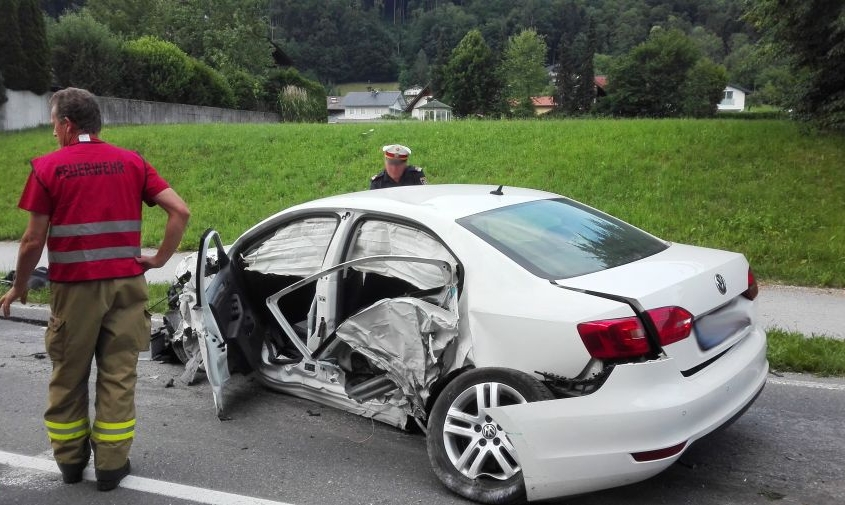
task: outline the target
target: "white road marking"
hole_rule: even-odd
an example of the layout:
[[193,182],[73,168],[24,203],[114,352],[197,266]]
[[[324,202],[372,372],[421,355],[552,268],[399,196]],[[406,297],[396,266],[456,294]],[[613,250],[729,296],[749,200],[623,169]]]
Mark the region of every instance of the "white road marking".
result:
[[840,391],[845,391],[845,384],[826,383],[779,378],[773,378],[769,377],[767,381],[768,383],[791,386],[803,387],[817,389],[822,389]]
[[[287,503],[251,497],[180,484],[129,475],[120,482],[120,487],[123,488],[211,505],[292,505]],[[53,460],[21,455],[0,451],[0,464],[42,472],[55,473],[61,473]],[[96,481],[94,470],[90,465],[83,473],[83,480]]]

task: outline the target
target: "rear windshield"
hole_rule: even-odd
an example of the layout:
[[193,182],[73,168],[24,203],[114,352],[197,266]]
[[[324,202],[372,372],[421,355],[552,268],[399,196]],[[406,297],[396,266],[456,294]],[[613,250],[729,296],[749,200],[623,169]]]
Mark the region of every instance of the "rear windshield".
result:
[[458,223],[537,276],[549,279],[561,279],[578,276],[619,266],[653,255],[667,248],[666,243],[620,220],[568,199],[552,199],[519,204],[488,211],[459,219]]

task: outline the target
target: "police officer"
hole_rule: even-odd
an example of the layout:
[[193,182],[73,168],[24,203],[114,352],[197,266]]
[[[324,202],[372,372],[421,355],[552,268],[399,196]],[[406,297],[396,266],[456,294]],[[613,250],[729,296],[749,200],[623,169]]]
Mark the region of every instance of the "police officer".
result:
[[[148,348],[150,336],[149,314],[144,310],[148,297],[144,270],[163,266],[178,246],[190,214],[186,204],[139,154],[107,144],[97,136],[101,128],[101,113],[93,95],[82,89],[68,88],[55,93],[51,99],[51,119],[60,149],[32,161],[32,169],[18,206],[31,213],[21,241],[14,284],[0,300],[3,316],[9,317],[11,303],[18,298],[26,302],[28,280],[47,243],[52,312],[44,341],[53,366],[44,423],[65,484],[79,482],[93,449],[98,490],[113,490],[130,471],[128,455],[134,435],[136,366],[139,352]],[[164,238],[155,256],[143,256],[140,249],[142,204],[161,207],[167,215]],[[97,365],[95,417],[92,425],[88,417],[88,381],[93,357]]]
[[406,164],[412,151],[407,147],[396,144],[383,146],[384,160],[384,170],[371,178],[370,189],[377,189],[401,186],[416,185],[422,185],[427,183],[425,175],[421,168]]

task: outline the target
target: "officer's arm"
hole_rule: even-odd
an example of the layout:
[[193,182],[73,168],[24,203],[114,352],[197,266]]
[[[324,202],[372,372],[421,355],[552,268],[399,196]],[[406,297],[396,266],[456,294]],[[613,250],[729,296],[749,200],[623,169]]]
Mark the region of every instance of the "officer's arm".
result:
[[142,256],[135,258],[146,270],[163,266],[172,256],[179,244],[190,216],[190,212],[186,204],[172,188],[168,188],[157,194],[153,199],[154,203],[161,207],[168,215],[164,237],[155,256]]
[[32,212],[26,229],[21,239],[16,268],[16,276],[12,286],[9,290],[0,300],[4,317],[10,317],[10,304],[19,297],[22,303],[26,303],[28,291],[27,285],[32,272],[40,260],[47,237],[50,222],[49,215]]

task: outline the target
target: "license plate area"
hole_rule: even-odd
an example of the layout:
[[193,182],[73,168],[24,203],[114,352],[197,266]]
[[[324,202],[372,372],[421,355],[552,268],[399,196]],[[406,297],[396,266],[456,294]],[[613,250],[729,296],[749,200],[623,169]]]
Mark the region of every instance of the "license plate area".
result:
[[705,351],[715,347],[729,339],[733,336],[741,333],[752,324],[751,316],[746,307],[740,304],[736,299],[726,305],[695,320],[694,327],[696,339],[700,349]]

